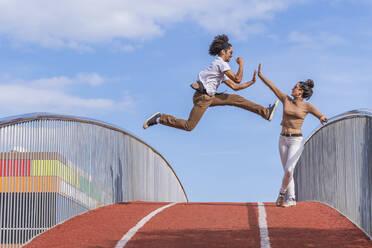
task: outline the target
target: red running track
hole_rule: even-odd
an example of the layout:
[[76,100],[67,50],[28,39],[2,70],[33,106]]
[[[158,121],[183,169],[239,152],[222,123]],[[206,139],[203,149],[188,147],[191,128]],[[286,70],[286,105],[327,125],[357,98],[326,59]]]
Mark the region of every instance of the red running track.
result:
[[[257,203],[179,203],[162,211],[147,222],[133,237],[126,245],[127,248],[144,247],[181,247],[261,247]],[[270,244],[271,248],[286,247],[290,248],[305,247],[341,247],[345,248],[360,247],[372,247],[372,241],[360,230],[348,220],[333,209],[323,204],[311,202],[300,202],[296,207],[288,208],[278,208],[272,203],[265,203]],[[153,211],[167,204],[165,203],[131,202],[106,206],[76,217],[40,235],[24,247],[87,247],[94,248],[114,247],[123,236],[143,218]]]

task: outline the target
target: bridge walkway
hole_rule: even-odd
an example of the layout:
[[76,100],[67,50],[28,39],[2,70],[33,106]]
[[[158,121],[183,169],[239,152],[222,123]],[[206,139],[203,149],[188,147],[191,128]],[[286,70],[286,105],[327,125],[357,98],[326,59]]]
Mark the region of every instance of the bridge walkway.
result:
[[[362,247],[372,247],[372,241],[357,227],[340,213],[326,205],[314,202],[299,202],[296,207],[288,208],[280,208],[271,203],[264,203],[269,243],[262,242],[263,228],[260,218],[259,204],[255,203],[178,203],[163,210],[155,215],[138,230],[124,246],[128,248],[145,247],[175,247],[179,248],[190,247],[258,247],[272,248],[317,247],[341,247],[345,248]],[[116,204],[96,209],[75,217],[43,233],[23,247],[29,248],[56,247],[101,247],[115,247],[121,238],[142,219],[155,210],[165,206],[170,203],[131,202]]]

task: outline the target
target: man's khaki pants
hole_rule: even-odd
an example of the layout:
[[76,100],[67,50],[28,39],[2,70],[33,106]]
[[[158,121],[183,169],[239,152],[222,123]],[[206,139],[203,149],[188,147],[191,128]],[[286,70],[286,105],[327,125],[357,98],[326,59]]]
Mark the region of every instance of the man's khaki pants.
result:
[[202,94],[196,91],[193,97],[194,106],[190,113],[188,120],[178,119],[170,115],[162,114],[160,118],[160,123],[168,126],[178,128],[184,130],[189,131],[193,130],[201,118],[208,107],[229,105],[230,106],[234,106],[245,109],[254,113],[261,115],[264,119],[268,119],[269,115],[269,110],[262,106],[254,103],[236,94],[217,94],[213,96],[210,96],[206,94]]

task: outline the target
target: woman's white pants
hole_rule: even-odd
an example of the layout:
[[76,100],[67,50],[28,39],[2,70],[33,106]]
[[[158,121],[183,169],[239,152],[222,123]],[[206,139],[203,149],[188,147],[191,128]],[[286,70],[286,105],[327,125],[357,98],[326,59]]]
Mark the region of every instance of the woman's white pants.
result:
[[280,192],[283,193],[287,193],[288,198],[295,198],[295,189],[293,175],[296,164],[299,159],[303,149],[303,137],[288,137],[280,135],[279,142],[279,151],[284,171],[284,175],[283,177],[282,184]]

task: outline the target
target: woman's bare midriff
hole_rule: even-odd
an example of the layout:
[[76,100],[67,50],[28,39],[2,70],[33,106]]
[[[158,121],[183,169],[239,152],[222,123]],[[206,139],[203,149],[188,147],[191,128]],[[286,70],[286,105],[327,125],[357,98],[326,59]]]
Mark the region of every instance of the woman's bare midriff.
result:
[[296,134],[300,134],[302,133],[301,129],[295,129],[286,127],[282,127],[282,132],[280,133],[287,133]]

